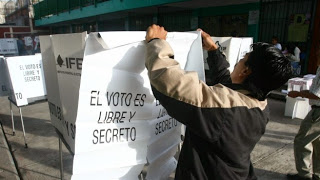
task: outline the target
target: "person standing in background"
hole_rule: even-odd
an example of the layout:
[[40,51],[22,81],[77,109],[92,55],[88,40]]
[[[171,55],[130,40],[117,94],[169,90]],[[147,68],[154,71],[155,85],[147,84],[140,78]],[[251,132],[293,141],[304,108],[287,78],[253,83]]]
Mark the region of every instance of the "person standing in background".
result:
[[301,68],[300,61],[300,52],[301,52],[299,48],[293,43],[289,43],[286,47],[284,52],[283,52],[285,55],[291,62],[292,67],[294,71],[294,75],[300,75]]
[[27,53],[24,41],[22,36],[20,34],[18,37],[17,43],[19,56],[27,55]]
[[300,52],[301,52],[299,48],[293,43],[289,43],[286,49],[287,49],[287,51],[285,55],[286,55],[291,62],[298,62],[299,64],[300,60]]
[[318,57],[318,67],[317,71],[316,76],[313,80],[310,90],[300,91],[302,92],[294,91],[289,92],[288,96],[295,98],[295,97],[299,97],[308,98],[312,109],[301,123],[299,131],[295,137],[294,142],[294,152],[296,168],[299,174],[287,174],[287,178],[290,180],[320,180],[320,57]]
[[281,51],[282,50],[282,46],[281,45],[278,41],[278,37],[274,36],[272,37],[272,41],[271,41],[274,46],[275,47],[279,49]]

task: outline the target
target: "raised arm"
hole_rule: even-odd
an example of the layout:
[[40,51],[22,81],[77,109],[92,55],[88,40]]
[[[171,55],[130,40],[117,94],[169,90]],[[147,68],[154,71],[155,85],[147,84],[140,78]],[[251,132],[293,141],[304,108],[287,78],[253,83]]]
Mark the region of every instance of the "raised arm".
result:
[[209,78],[211,84],[208,85],[214,85],[219,83],[223,84],[227,84],[231,83],[230,71],[228,69],[230,65],[227,61],[225,55],[222,54],[219,50],[217,46],[212,39],[210,35],[200,29],[197,30],[202,32],[201,33],[203,44],[203,48],[208,51],[208,56],[207,60],[209,67],[209,72],[207,79]]
[[[151,34],[147,34],[146,38],[147,44],[147,49],[145,63],[148,73],[152,89],[154,95],[166,109],[169,115],[187,126],[189,130],[206,139],[211,141],[217,139],[220,135],[223,122],[227,117],[222,118],[225,111],[216,111],[220,108],[228,108],[238,106],[247,106],[244,101],[239,101],[238,99],[249,98],[244,95],[231,90],[222,85],[218,84],[213,87],[207,86],[204,82],[199,80],[196,72],[187,72],[180,68],[180,64],[175,60],[173,59],[174,53],[171,47],[164,37],[166,33],[163,28],[155,25],[148,29],[153,33]],[[154,36],[154,32],[160,33],[159,36]]]

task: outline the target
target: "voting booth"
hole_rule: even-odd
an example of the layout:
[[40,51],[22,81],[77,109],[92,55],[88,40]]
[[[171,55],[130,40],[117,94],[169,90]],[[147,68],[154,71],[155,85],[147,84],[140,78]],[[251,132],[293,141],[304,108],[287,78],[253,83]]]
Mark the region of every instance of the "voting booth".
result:
[[79,91],[81,74],[85,43],[87,35],[85,31],[84,33],[64,34],[45,36],[40,36],[41,52],[43,60],[44,71],[46,82],[48,103],[51,121],[59,136],[60,173],[62,180],[63,178],[62,141],[72,155],[74,154],[75,136],[76,127],[75,124],[76,119],[79,95]]
[[[41,49],[43,60],[44,71],[46,79],[47,95],[52,123],[68,148],[74,156],[72,179],[137,179],[142,170],[146,170],[146,179],[161,179],[166,178],[175,170],[177,163],[174,157],[181,141],[181,123],[169,116],[166,111],[153,96],[145,64],[145,32],[101,32],[99,33],[92,33],[87,37],[85,33],[44,36],[40,36]],[[187,33],[168,33],[167,40],[175,52],[175,58],[186,71],[197,71],[200,79],[205,80],[203,63],[198,63],[203,61],[201,36],[199,32],[191,32]]]
[[25,132],[21,107],[33,104],[41,101],[46,100],[46,93],[47,95],[45,84],[41,54],[35,54],[37,55],[24,56],[20,56],[8,57],[4,58],[4,71],[5,75],[0,79],[4,79],[4,85],[1,86],[5,89],[8,94],[8,99],[10,102],[10,108],[12,120],[13,130],[13,134],[15,134],[12,106],[12,103],[19,108],[20,117],[22,125],[23,132],[25,143],[26,148],[27,144],[25,136]]
[[[229,71],[232,72],[236,63],[240,60],[248,53],[251,51],[251,46],[253,43],[253,38],[251,37],[242,38],[226,37],[211,37],[212,39],[218,47],[221,52],[226,56],[226,60],[230,63]],[[210,78],[212,73],[215,73],[210,70],[207,60],[208,54],[207,50],[203,50],[204,63],[205,71],[207,76],[206,80],[208,84],[211,84],[211,80]]]
[[41,54],[34,55],[26,56],[21,56],[9,57],[5,58],[5,62],[7,67],[7,73],[10,95],[9,93],[9,98],[18,106],[24,106],[35,102],[41,100],[46,99],[46,91],[44,78],[43,71]]
[[13,38],[0,38],[0,53],[1,55],[14,56],[19,54],[18,49],[17,43],[17,39]]
[[[230,65],[229,69],[231,73],[232,72],[235,65],[238,61],[242,59],[245,55],[251,51],[251,46],[253,43],[253,38],[251,37],[240,38],[228,37],[211,37],[212,39],[218,47],[221,52],[223,52],[226,57],[226,59],[229,63]],[[203,52],[205,68],[206,70],[210,70],[207,62],[208,53],[205,49]]]
[[0,96],[9,96],[9,88],[7,75],[7,71],[6,67],[7,68],[5,63],[4,58],[3,56],[0,56]]
[[[68,146],[74,154],[75,132],[75,124],[77,113],[79,94],[80,81],[81,75],[85,44],[86,36],[87,36],[86,31],[82,33],[58,35],[51,35],[51,45],[53,52],[53,58],[51,63],[50,59],[46,59],[46,67],[55,68],[50,70],[46,75],[50,78],[55,80],[47,84],[47,86],[53,87],[52,91],[57,91],[58,93],[53,92],[53,95],[50,94],[50,100],[48,96],[49,107],[51,114],[51,118],[53,115],[54,124],[58,124],[57,128],[62,135],[63,135],[63,139],[67,142]],[[55,72],[52,77],[50,72]]]

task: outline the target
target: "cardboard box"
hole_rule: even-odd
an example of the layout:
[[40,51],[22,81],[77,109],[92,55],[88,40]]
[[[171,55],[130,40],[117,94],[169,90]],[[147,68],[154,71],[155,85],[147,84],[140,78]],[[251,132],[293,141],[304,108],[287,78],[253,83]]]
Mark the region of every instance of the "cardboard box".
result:
[[287,97],[286,100],[285,113],[284,115],[292,118],[293,119],[295,118],[304,119],[307,115],[311,109],[311,107],[309,104],[309,99],[305,98],[298,97],[296,98]]
[[312,80],[314,79],[310,78],[291,78],[293,79],[289,79],[288,84],[288,89],[287,87],[288,92],[292,91],[296,91],[309,90],[311,85],[312,85]]

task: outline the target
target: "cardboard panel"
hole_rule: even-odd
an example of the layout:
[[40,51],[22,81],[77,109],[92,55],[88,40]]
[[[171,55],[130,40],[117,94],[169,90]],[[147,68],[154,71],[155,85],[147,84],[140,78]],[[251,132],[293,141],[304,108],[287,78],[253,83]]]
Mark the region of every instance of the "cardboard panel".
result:
[[0,56],[0,96],[8,96],[9,94],[9,87],[7,73],[6,74],[7,69],[5,68],[7,68],[5,63],[4,58],[3,56]]
[[51,40],[51,36],[40,36],[41,50],[42,59],[44,72],[45,82],[46,80],[47,97],[49,109],[50,114],[51,122],[56,129],[60,132],[63,133],[63,129],[62,128],[64,124],[63,121],[63,116],[61,107],[60,94],[59,90],[57,74],[56,67],[56,63],[53,51],[53,48]]
[[[145,66],[145,32],[102,32],[100,33],[91,33],[87,38],[82,71],[76,124],[77,132],[75,143],[75,154],[72,180],[80,178],[82,174],[91,174],[96,171],[95,177],[106,179],[117,179],[138,177],[143,167],[141,164],[146,164],[148,159],[150,167],[157,167],[161,172],[154,168],[149,171],[160,173],[164,176],[168,176],[175,169],[176,165],[172,158],[180,142],[181,131],[181,124],[167,115],[164,109],[154,98]],[[204,72],[203,63],[199,63],[203,60],[200,32],[190,33],[168,33],[167,40],[175,52],[175,59],[179,61],[182,68],[197,71],[200,79],[204,79]],[[112,174],[108,175],[100,172],[107,172],[114,170]],[[127,167],[127,171],[121,171]],[[157,164],[152,166],[153,162]],[[115,40],[120,37],[119,41]]]
[[[230,65],[229,69],[231,73],[232,72],[236,63],[244,57],[246,53],[250,52],[251,50],[251,45],[253,42],[253,38],[249,37],[247,38],[243,38],[223,37],[212,37],[213,40],[219,48],[219,50],[225,54],[226,58]],[[208,56],[207,51],[204,50],[204,65],[206,70],[209,70],[209,67],[207,63],[207,58]]]
[[9,86],[10,92],[10,99],[19,106],[23,106],[41,100],[46,99],[46,90],[43,70],[42,59],[40,54],[25,56],[19,56],[4,58],[8,69],[7,73],[9,81],[10,87]]
[[1,38],[0,41],[0,54],[5,55],[17,55],[18,53],[18,51],[17,40],[13,38]]

